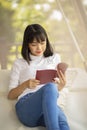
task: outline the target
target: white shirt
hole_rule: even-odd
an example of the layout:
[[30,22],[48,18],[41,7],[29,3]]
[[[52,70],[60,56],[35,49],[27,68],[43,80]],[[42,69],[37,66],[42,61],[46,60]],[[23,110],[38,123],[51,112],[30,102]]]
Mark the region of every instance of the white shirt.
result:
[[[54,54],[53,55],[48,57],[40,56],[36,56],[30,55],[31,59],[30,64],[26,63],[28,62],[26,61],[22,58],[16,59],[16,60],[13,65],[13,67],[11,73],[10,83],[9,87],[9,91],[14,88],[16,87],[25,81],[31,79],[35,79],[36,75],[36,70],[51,69],[56,69],[57,65],[57,64],[61,62],[60,55],[56,53]],[[18,98],[19,99],[25,95],[29,93],[35,92],[40,89],[43,85],[38,85],[36,88],[32,89],[26,88],[23,92]]]

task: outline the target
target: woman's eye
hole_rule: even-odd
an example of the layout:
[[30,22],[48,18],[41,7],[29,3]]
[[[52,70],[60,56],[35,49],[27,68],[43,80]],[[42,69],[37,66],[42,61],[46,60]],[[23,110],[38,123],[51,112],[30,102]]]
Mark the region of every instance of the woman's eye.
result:
[[45,44],[46,42],[47,41],[42,41],[41,44]]
[[36,46],[36,44],[32,44],[32,46]]

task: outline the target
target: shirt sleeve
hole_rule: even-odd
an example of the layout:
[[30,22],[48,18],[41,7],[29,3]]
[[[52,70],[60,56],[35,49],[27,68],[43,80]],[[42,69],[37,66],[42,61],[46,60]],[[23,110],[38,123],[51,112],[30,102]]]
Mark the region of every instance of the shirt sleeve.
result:
[[20,66],[19,59],[17,59],[14,63],[12,68],[11,71],[10,80],[9,87],[9,91],[14,88],[16,88],[19,84],[19,80],[20,70]]

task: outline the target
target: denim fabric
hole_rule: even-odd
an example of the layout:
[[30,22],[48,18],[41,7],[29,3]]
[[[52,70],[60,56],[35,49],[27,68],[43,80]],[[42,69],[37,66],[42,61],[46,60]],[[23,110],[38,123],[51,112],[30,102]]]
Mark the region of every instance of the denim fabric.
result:
[[55,84],[53,83],[49,83],[47,84],[41,88],[36,92],[32,93],[26,95],[18,101],[15,107],[16,107],[16,112],[19,119],[23,124],[30,127],[41,126],[45,126],[47,130],[70,130],[68,125],[67,120],[62,110],[61,109],[57,104],[57,99],[59,96],[58,90]]

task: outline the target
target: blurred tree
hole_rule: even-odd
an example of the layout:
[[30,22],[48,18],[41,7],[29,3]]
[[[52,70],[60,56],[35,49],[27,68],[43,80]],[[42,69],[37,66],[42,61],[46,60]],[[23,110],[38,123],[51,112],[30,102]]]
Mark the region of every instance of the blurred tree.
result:
[[11,8],[11,3],[7,0],[8,1],[4,0],[2,1],[0,0],[0,43],[7,43],[15,41],[14,40],[15,34],[14,33],[14,29],[12,25],[12,16],[14,13],[12,9]]
[[[35,23],[39,23],[43,24],[46,18],[45,14],[44,13],[41,8],[40,3],[39,5],[37,0],[31,1],[33,0],[28,0],[24,1],[26,0],[23,0],[19,1],[15,1],[17,2],[13,3],[13,7],[15,12],[14,16],[13,17],[13,22],[14,20],[13,25],[15,28],[16,36],[16,40],[14,41],[18,42],[22,41],[22,38],[23,32],[25,28],[28,24]],[[17,6],[14,7],[14,5],[15,5]]]
[[[0,41],[5,41],[10,43],[21,43],[25,27],[29,24],[35,23],[39,23],[44,26],[47,31],[47,32],[49,35],[50,40],[53,45],[54,47],[55,45],[55,50],[60,53],[61,53],[62,56],[64,61],[68,62],[72,66],[83,66],[81,60],[81,59],[78,53],[73,40],[70,34],[68,27],[66,23],[59,5],[61,5],[58,3],[61,3],[62,8],[70,25],[71,29],[73,32],[80,47],[81,51],[83,51],[84,55],[87,56],[86,54],[87,54],[85,45],[86,41],[86,32],[84,26],[81,21],[78,9],[77,10],[78,4],[76,5],[75,0],[32,0],[34,1],[30,0],[0,0]],[[12,51],[13,44],[12,45],[11,49]]]

